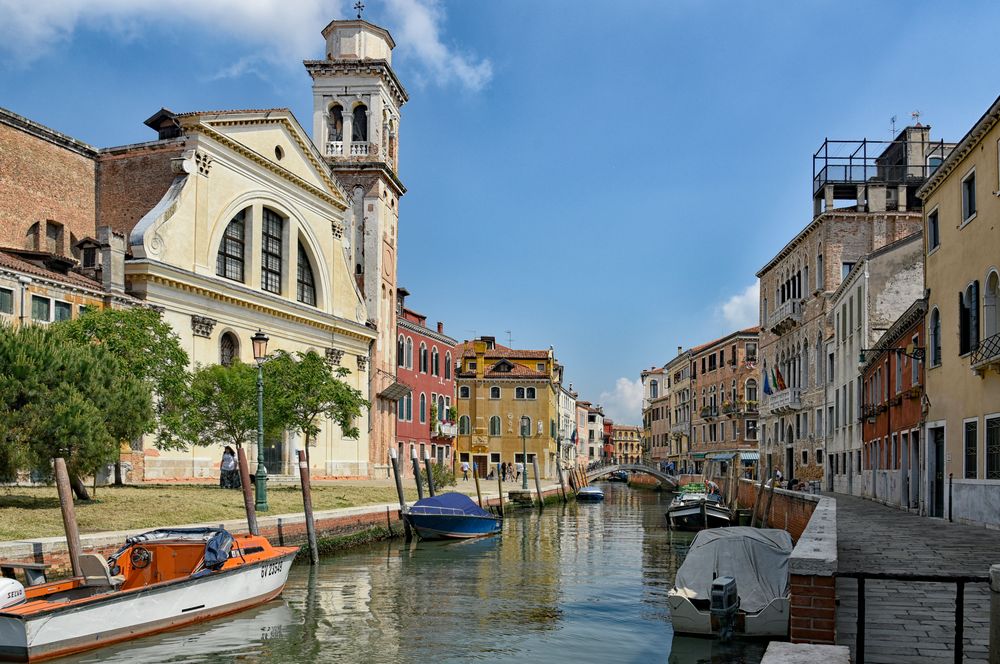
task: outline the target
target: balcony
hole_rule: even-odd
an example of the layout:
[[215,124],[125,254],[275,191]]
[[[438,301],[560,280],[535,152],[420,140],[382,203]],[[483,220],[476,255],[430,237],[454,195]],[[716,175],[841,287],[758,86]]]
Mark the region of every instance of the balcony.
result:
[[788,389],[776,392],[769,397],[768,402],[769,410],[773,413],[779,414],[795,412],[801,409],[801,388],[788,388]]
[[458,429],[457,424],[450,422],[440,422],[437,427],[437,431],[434,435],[435,438],[444,438],[449,439],[457,437]]
[[801,323],[802,319],[802,300],[791,299],[783,303],[774,310],[768,317],[768,328],[773,332],[777,334],[781,334]]
[[351,143],[350,150],[351,156],[369,156],[369,143]]
[[718,416],[718,407],[709,405],[701,408],[699,412],[701,419],[712,419]]
[[991,368],[1000,372],[1000,334],[995,334],[981,341],[971,357],[971,367],[974,372],[981,377]]
[[750,414],[757,414],[758,410],[758,405],[756,401],[749,401],[739,400],[735,402],[725,402],[722,406],[722,413],[727,416],[738,416]]
[[343,141],[331,141],[327,143],[326,156],[343,156]]
[[670,432],[676,434],[687,433],[690,428],[690,419],[685,419],[672,424],[670,428]]

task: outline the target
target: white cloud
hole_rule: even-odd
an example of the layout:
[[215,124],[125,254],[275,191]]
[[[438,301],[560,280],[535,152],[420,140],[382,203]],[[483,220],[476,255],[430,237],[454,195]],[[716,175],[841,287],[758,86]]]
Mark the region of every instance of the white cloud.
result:
[[[137,40],[153,25],[193,26],[238,39],[247,53],[232,53],[232,62],[223,63],[212,79],[252,74],[265,77],[263,67],[298,68],[301,60],[322,56],[322,40],[319,32],[332,18],[352,16],[347,10],[350,3],[339,0],[173,0],[160,11],[150,9],[150,4],[126,0],[0,0],[0,52],[9,62],[25,66],[68,42],[79,27],[102,31],[120,39]],[[433,82],[442,85],[457,83],[473,91],[482,89],[493,76],[490,61],[459,53],[442,42],[441,36],[444,13],[437,0],[386,0],[387,26],[394,35],[404,54],[412,56]]]
[[726,323],[726,334],[739,329],[743,329],[757,325],[759,321],[759,282],[758,280],[741,292],[732,296],[725,302],[717,307],[717,313]]
[[625,377],[618,378],[612,391],[601,392],[598,402],[604,409],[605,415],[620,424],[636,424],[642,421],[642,407],[643,389],[641,379],[631,380]]

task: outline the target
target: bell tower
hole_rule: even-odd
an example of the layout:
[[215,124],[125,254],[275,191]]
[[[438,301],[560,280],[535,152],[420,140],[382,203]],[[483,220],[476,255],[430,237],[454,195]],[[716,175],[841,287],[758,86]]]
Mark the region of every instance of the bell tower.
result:
[[389,445],[394,446],[396,400],[385,392],[395,384],[396,289],[399,198],[407,191],[397,175],[400,110],[409,97],[390,66],[395,43],[388,31],[362,19],[357,20],[334,20],[321,31],[325,39],[325,59],[303,62],[313,81],[313,140],[348,198],[343,234],[345,253],[366,305],[369,324],[377,328],[378,336],[371,353],[369,372],[370,429],[369,474],[375,476],[386,469]]

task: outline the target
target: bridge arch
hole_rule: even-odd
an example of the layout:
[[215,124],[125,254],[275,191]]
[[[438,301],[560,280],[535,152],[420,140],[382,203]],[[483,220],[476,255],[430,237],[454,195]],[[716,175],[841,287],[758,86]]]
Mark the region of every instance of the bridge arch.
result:
[[643,473],[651,476],[662,482],[667,483],[675,487],[679,484],[679,478],[665,473],[654,467],[641,464],[615,464],[600,467],[587,472],[588,480],[594,480],[617,471],[631,471]]

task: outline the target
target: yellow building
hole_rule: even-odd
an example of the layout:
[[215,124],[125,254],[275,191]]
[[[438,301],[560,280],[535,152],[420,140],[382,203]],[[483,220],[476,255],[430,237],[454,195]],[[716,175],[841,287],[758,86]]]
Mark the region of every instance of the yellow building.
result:
[[616,424],[612,426],[611,441],[614,451],[615,460],[621,463],[639,463],[643,460],[642,437],[642,428],[635,426]]
[[1000,235],[997,230],[1000,220],[1000,174],[998,170],[1000,131],[1000,102],[998,98],[917,192],[924,202],[925,283],[928,302],[926,320],[926,427],[920,467],[925,469],[920,494],[921,513],[941,517],[950,514],[959,521],[1000,526],[1000,372]]
[[459,429],[456,444],[459,462],[474,463],[480,476],[484,476],[498,463],[516,463],[522,461],[522,447],[527,450],[527,467],[537,458],[541,475],[546,478],[554,478],[557,450],[556,427],[561,369],[555,360],[552,350],[517,350],[498,345],[493,337],[483,337],[460,345],[455,349],[458,360],[456,371],[457,408]]

